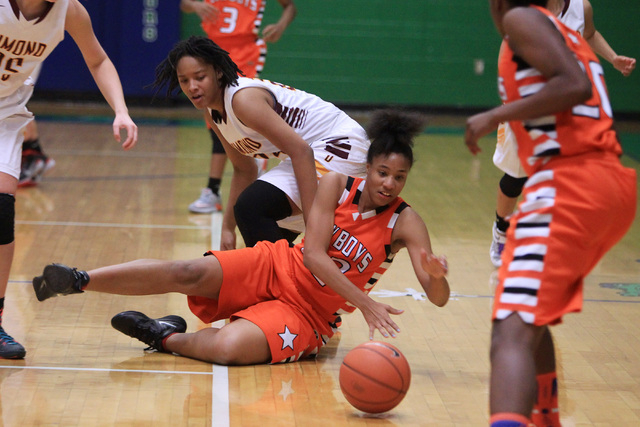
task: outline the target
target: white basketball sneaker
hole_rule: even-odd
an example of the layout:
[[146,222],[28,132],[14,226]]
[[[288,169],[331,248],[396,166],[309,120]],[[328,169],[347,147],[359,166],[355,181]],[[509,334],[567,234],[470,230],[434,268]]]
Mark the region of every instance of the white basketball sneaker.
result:
[[195,201],[189,205],[189,211],[195,213],[200,213],[207,214],[212,213],[218,211],[222,211],[222,206],[221,199],[220,195],[215,195],[209,187],[202,189],[200,197]]
[[495,221],[492,228],[493,239],[490,248],[490,256],[492,264],[497,268],[501,266],[502,263],[501,256],[506,240],[506,234],[498,229]]

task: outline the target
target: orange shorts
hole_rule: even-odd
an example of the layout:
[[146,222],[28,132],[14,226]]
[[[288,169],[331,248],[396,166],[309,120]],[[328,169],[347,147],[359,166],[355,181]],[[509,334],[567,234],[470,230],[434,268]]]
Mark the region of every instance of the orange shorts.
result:
[[525,322],[539,326],[561,323],[563,314],[581,311],[583,298],[583,280],[607,251],[623,237],[634,219],[636,207],[636,172],[632,169],[624,168],[615,155],[601,152],[551,160],[547,168],[532,175],[525,186],[523,198],[511,220],[503,255],[493,309],[493,319],[503,319],[516,311]]
[[268,341],[272,357],[271,363],[284,363],[315,355],[333,334],[331,327],[304,299],[298,292],[291,271],[291,250],[286,239],[275,243],[259,242],[255,247],[231,251],[219,251],[211,252],[221,263],[223,274],[223,280],[218,300],[202,297],[188,297],[189,306],[192,312],[205,323],[228,318],[232,321],[238,318],[244,318],[259,326],[264,333]]

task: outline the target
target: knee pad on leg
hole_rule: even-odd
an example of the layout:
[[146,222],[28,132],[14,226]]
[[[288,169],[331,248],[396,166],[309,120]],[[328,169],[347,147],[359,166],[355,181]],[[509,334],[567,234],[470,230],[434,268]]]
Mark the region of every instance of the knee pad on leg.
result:
[[260,180],[256,180],[243,191],[238,198],[234,208],[234,212],[237,218],[238,216],[249,219],[254,219],[264,217],[272,219],[276,221],[283,219],[291,215],[292,211],[286,194],[280,189],[272,184]]
[[12,243],[14,240],[15,208],[15,198],[12,194],[0,193],[0,245],[4,245]]
[[522,192],[524,186],[528,178],[526,177],[520,178],[516,178],[511,176],[507,174],[504,174],[500,181],[499,185],[501,190],[507,197],[514,198],[518,197]]
[[259,241],[264,240],[274,242],[285,237],[276,222],[291,215],[292,211],[286,194],[274,185],[263,181],[257,180],[245,189],[238,198],[234,207],[234,215],[239,229],[247,246],[252,246]]

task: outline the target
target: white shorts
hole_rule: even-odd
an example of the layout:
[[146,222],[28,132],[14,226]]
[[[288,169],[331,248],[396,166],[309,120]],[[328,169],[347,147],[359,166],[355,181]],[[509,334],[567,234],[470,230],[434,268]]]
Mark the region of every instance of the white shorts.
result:
[[12,176],[18,179],[20,174],[21,164],[22,143],[24,138],[24,128],[29,122],[33,120],[33,114],[26,109],[26,104],[30,98],[33,92],[33,86],[29,78],[23,86],[7,97],[0,98],[0,173],[4,173]]
[[[333,136],[324,138],[311,144],[314,153],[317,175],[318,179],[328,172],[333,171],[351,176],[362,177],[366,176],[366,163],[367,155],[370,143],[363,129],[359,127],[348,130],[351,132],[343,134],[348,136]],[[292,163],[290,158],[285,158],[277,165],[258,178],[275,186],[284,191],[297,207],[301,209],[301,199]],[[278,222],[280,226],[300,233],[304,231],[304,223],[301,213],[284,219]]]
[[515,178],[522,178],[527,177],[527,175],[522,168],[518,154],[518,147],[516,138],[508,123],[501,123],[498,128],[498,134],[497,143],[493,158],[494,164],[501,170],[507,174]]

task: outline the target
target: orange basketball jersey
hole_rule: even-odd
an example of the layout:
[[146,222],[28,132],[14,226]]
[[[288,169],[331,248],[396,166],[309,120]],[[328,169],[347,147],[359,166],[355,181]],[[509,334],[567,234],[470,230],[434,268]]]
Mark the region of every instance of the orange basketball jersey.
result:
[[[334,230],[328,250],[328,254],[348,279],[364,292],[368,294],[380,277],[389,267],[395,255],[391,253],[391,235],[399,214],[408,206],[399,196],[391,203],[376,210],[358,213],[358,204],[365,181],[360,178],[349,177],[343,194],[335,211]],[[318,313],[351,313],[356,307],[350,304],[306,269],[302,261],[304,245],[304,241],[294,247],[294,256],[298,261],[293,263],[300,292]]]
[[204,0],[216,8],[218,12],[216,18],[202,22],[202,28],[207,33],[208,37],[229,53],[232,59],[244,73],[248,77],[256,77],[262,70],[266,54],[266,45],[258,35],[262,21],[265,5],[264,0]]
[[[573,156],[594,151],[610,152],[621,155],[621,148],[613,127],[613,116],[603,75],[603,68],[585,40],[576,32],[570,29],[560,22],[548,10],[535,6],[531,6],[548,16],[565,39],[567,45],[574,54],[580,66],[590,79],[592,86],[592,98],[583,104],[575,106],[570,110],[531,120],[510,122],[518,143],[518,153],[522,166],[529,176],[543,167],[545,163],[557,156]],[[532,67],[510,49],[507,42],[503,41],[500,52],[498,85],[501,98],[506,103],[515,101],[537,93],[545,86],[546,80],[538,70]]]

